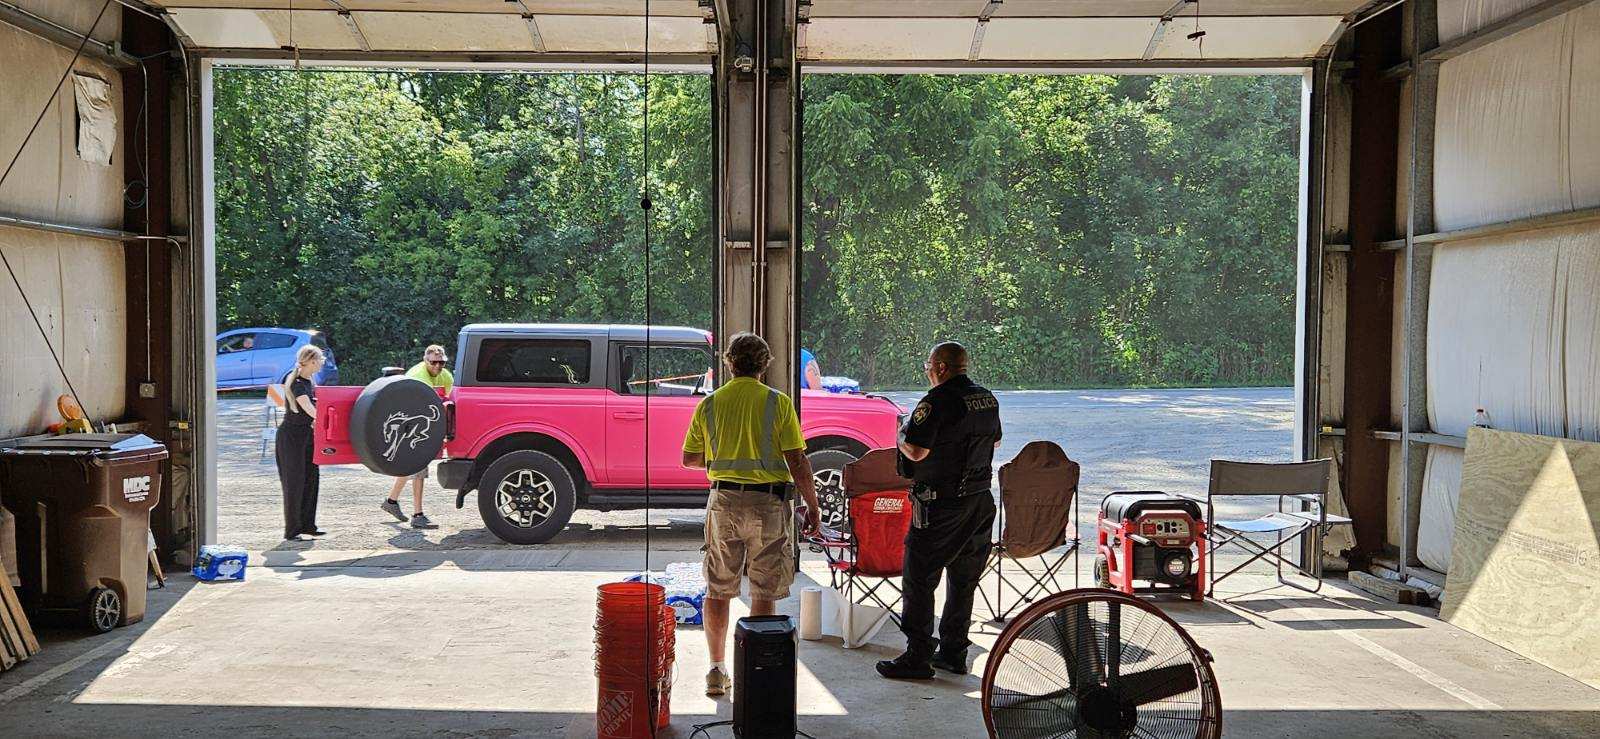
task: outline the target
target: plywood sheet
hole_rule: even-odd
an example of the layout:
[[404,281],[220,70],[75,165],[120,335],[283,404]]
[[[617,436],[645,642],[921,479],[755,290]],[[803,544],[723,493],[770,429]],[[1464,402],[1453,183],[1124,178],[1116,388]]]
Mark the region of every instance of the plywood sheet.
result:
[[1600,689],[1600,628],[1596,628],[1596,614],[1600,614],[1600,444],[1474,428],[1469,432],[1449,579],[1440,616],[1453,624],[1595,687]]

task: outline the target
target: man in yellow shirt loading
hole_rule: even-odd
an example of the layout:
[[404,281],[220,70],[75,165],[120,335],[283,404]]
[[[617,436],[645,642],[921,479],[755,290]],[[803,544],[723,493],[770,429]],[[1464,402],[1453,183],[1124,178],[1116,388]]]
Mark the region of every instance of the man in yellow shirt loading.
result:
[[773,359],[768,344],[756,334],[741,332],[730,338],[723,360],[735,377],[698,404],[683,444],[683,466],[706,470],[711,486],[705,521],[704,574],[708,586],[703,611],[705,633],[712,666],[707,676],[707,696],[723,696],[731,682],[725,659],[730,600],[740,596],[742,574],[749,578],[752,615],[773,615],[776,601],[788,597],[796,570],[793,501],[796,487],[806,505],[805,534],[814,534],[819,526],[819,506],[793,400],[759,380]]
[[[426,468],[411,477],[396,478],[387,497],[380,507],[402,523],[410,522],[414,529],[437,529],[438,525],[433,523],[423,512],[422,504],[424,484],[428,472]],[[446,366],[448,359],[443,346],[435,344],[425,348],[423,360],[406,372],[406,376],[428,384],[443,396],[448,395],[453,387],[453,374]],[[397,500],[407,481],[411,481],[415,512],[408,518],[403,512]]]

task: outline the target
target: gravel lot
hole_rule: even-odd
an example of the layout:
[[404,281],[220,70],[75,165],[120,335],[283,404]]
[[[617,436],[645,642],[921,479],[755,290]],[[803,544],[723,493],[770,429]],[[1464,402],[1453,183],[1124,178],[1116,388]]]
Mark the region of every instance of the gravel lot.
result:
[[[1288,460],[1292,449],[1293,391],[1288,388],[1243,388],[1239,389],[1016,391],[999,392],[1006,433],[996,463],[1014,456],[1026,442],[1036,439],[1056,440],[1082,467],[1082,519],[1092,524],[1099,499],[1113,490],[1156,489],[1204,492],[1209,459]],[[219,541],[252,549],[413,550],[508,548],[484,528],[470,494],[462,511],[453,508],[454,494],[429,481],[426,512],[441,528],[424,532],[399,524],[377,507],[391,482],[358,466],[323,467],[318,524],[330,534],[315,543],[292,544],[281,542],[282,517],[281,498],[270,442],[262,454],[263,399],[226,396],[219,400]],[[546,546],[572,549],[641,547],[647,534],[645,511],[601,512],[578,510],[565,532]],[[681,509],[650,512],[648,533],[653,549],[692,550],[700,547],[702,512]],[[906,408],[914,405],[920,393],[889,393]],[[409,512],[409,488],[401,500]]]

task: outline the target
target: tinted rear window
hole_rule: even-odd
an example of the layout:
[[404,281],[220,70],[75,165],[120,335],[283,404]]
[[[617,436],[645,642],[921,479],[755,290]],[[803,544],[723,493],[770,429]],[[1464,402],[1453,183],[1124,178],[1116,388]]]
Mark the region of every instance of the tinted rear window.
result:
[[325,339],[322,334],[318,333],[319,334],[312,334],[309,341],[314,345],[324,349],[330,348],[328,343]]
[[591,343],[585,340],[515,339],[484,339],[479,346],[475,376],[478,383],[515,384],[588,384],[590,373]]

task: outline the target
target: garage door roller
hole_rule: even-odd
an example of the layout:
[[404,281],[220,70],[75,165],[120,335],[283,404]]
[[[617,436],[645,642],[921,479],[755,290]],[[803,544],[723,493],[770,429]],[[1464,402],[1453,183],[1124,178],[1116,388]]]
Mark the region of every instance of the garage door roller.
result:
[[445,441],[446,429],[444,406],[436,391],[426,383],[404,376],[390,376],[376,380],[365,387],[353,405],[349,430],[352,445],[361,461],[372,471],[389,476],[404,477],[422,472],[439,455]]

